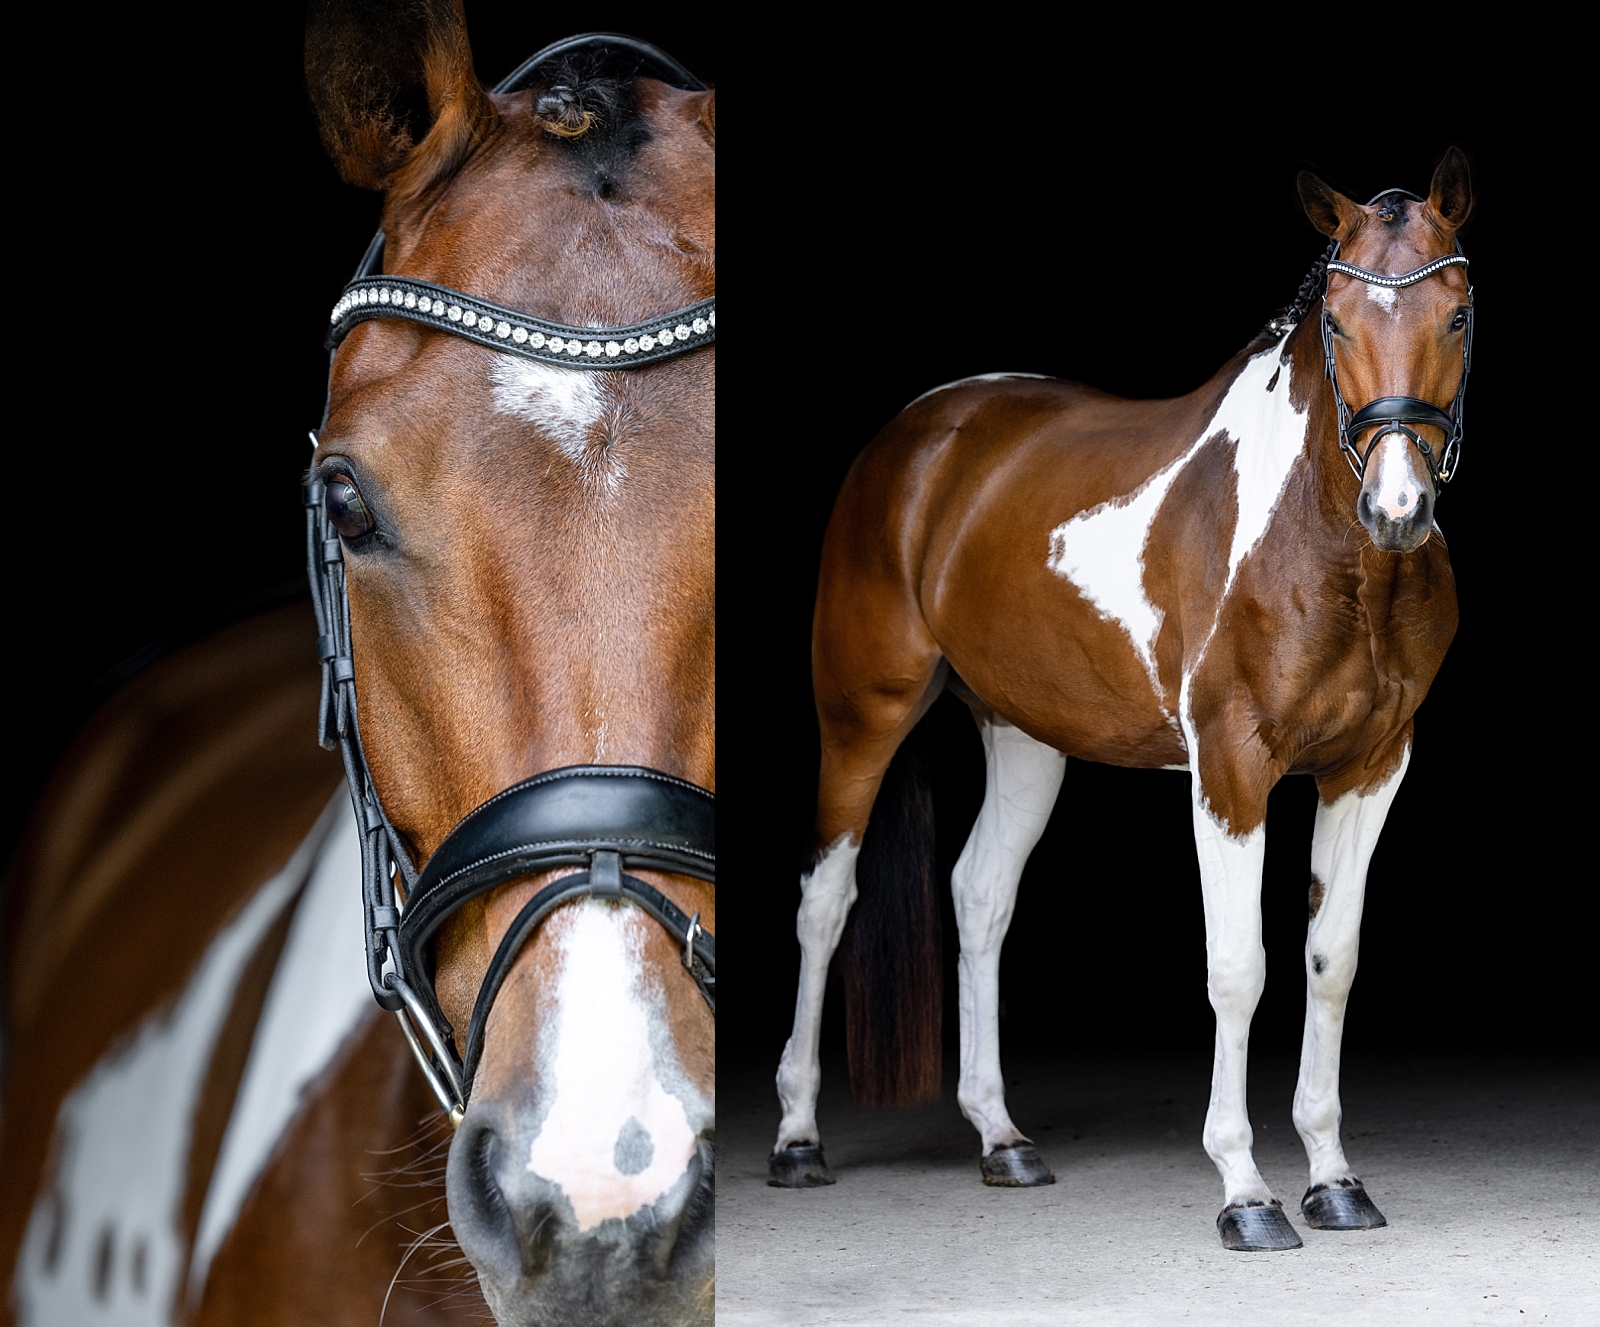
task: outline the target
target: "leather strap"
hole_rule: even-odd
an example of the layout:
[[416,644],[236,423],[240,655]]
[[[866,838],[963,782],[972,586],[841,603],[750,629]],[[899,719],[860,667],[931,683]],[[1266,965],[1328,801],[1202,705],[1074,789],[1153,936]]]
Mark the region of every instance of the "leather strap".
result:
[[709,791],[660,771],[629,766],[575,766],[542,773],[504,790],[465,817],[432,855],[406,903],[400,928],[401,956],[408,971],[424,972],[424,947],[447,916],[472,896],[515,879],[560,866],[589,866],[595,852],[617,852],[623,867],[685,874],[715,883],[715,798]]
[[620,871],[617,853],[596,852],[591,870],[560,878],[537,893],[518,914],[503,937],[483,979],[471,1016],[461,1077],[469,1092],[482,1052],[488,1017],[499,991],[521,949],[549,913],[566,902],[586,897],[627,899],[655,917],[682,945],[683,961],[711,1009],[715,1013],[715,938],[699,926],[699,914],[686,915],[666,896],[644,881]]
[[1396,396],[1376,399],[1358,410],[1350,419],[1346,427],[1348,436],[1353,438],[1366,428],[1383,423],[1407,423],[1429,425],[1443,430],[1447,442],[1453,435],[1457,423],[1451,414],[1429,402],[1414,398]]

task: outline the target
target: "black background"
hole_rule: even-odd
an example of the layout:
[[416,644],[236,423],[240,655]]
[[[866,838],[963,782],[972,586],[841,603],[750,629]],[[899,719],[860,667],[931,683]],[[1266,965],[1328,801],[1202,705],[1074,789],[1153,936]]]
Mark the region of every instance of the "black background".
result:
[[[1479,210],[1464,235],[1479,306],[1465,461],[1440,513],[1458,577],[1463,626],[1418,722],[1416,755],[1373,863],[1349,1045],[1544,1045],[1583,1041],[1590,996],[1584,923],[1594,866],[1581,853],[1588,676],[1580,623],[1594,603],[1577,549],[1585,522],[1581,425],[1574,409],[1529,410],[1530,387],[1582,398],[1588,313],[1573,295],[1569,184],[1575,120],[1503,49],[1475,54],[1472,79],[1309,77],[1300,53],[1257,45],[1253,64],[1199,52],[1164,63],[1133,47],[1014,28],[880,39],[817,25],[757,36],[662,6],[607,6],[603,25],[654,41],[722,90],[722,224],[731,332],[718,348],[722,1047],[775,1058],[792,1016],[798,867],[809,843],[817,754],[807,670],[817,551],[834,493],[857,450],[906,402],[939,382],[994,369],[1055,373],[1133,396],[1176,395],[1204,382],[1290,296],[1323,243],[1300,215],[1292,181],[1303,166],[1360,199],[1392,184],[1423,192],[1445,146],[1459,144],[1471,158]],[[377,224],[378,197],[340,185],[320,149],[301,80],[301,12],[211,11],[210,27],[141,11],[113,26],[63,28],[35,54],[35,106],[11,213],[24,226],[23,341],[13,356],[11,499],[5,532],[15,696],[6,840],[106,671],[145,645],[303,575],[298,484],[324,394],[324,316]],[[1072,764],[1057,814],[1025,877],[1002,973],[1010,1044],[1209,1045],[1203,930],[1184,776]],[[1291,779],[1273,795],[1264,897],[1270,967],[1256,1043],[1298,1044],[1312,786]],[[935,713],[941,858],[947,873],[982,795],[979,744],[964,711],[943,701]],[[488,83],[582,21],[535,7],[468,3],[479,75]],[[1433,43],[1430,69],[1454,58]]]
[[[1069,42],[1059,32],[964,31],[810,48],[823,69],[763,160],[725,148],[722,191],[733,328],[720,348],[719,535],[723,1000],[720,1046],[774,1065],[792,1018],[799,946],[793,941],[798,869],[811,844],[818,738],[809,692],[809,629],[820,541],[833,498],[854,455],[907,402],[938,383],[1000,369],[1061,375],[1129,396],[1180,395],[1207,380],[1292,294],[1324,243],[1298,207],[1295,172],[1308,168],[1360,201],[1391,185],[1424,193],[1447,146],[1460,145],[1471,161],[1478,208],[1463,237],[1477,291],[1478,328],[1462,476],[1440,505],[1459,588],[1462,627],[1417,721],[1415,754],[1373,862],[1346,1047],[1592,1045],[1590,959],[1584,933],[1593,889],[1574,697],[1588,690],[1578,623],[1594,606],[1579,546],[1586,517],[1560,423],[1528,407],[1534,383],[1583,382],[1563,216],[1578,145],[1565,104],[1504,45],[1472,51],[1465,80],[1362,71],[1333,48],[1314,74],[1260,33],[1248,63],[1198,42],[1185,60],[1161,60],[1142,42]],[[1071,763],[1053,821],[1025,873],[1001,968],[1004,1045],[1208,1047],[1213,1036],[1186,775]],[[1272,794],[1263,900],[1269,973],[1252,1044],[1297,1049],[1304,1012],[1303,952],[1314,787],[1295,777]],[[982,750],[966,709],[947,695],[933,710],[940,874],[947,876],[983,796]],[[946,900],[946,1042],[954,1044],[954,922]],[[838,981],[831,987],[824,1043],[843,1044]],[[751,179],[770,213],[751,252]],[[742,339],[745,300],[756,305],[758,357]],[[1435,46],[1427,69],[1449,70],[1458,54]]]

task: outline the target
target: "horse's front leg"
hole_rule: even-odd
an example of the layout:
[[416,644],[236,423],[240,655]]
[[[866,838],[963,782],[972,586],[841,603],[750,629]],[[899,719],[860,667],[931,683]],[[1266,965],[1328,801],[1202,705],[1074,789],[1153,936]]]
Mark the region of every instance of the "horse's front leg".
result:
[[1369,861],[1409,760],[1408,740],[1392,772],[1372,787],[1344,791],[1318,805],[1313,841],[1309,923],[1306,950],[1307,1010],[1299,1075],[1292,1116],[1308,1153],[1310,1186],[1302,1202],[1302,1213],[1313,1228],[1345,1230],[1377,1228],[1387,1224],[1346,1161],[1340,1137],[1342,1114],[1339,1092],[1340,1055],[1345,1008],[1357,966],[1359,931]]
[[1248,813],[1256,828],[1236,835],[1223,815],[1231,808],[1236,819],[1246,819],[1237,807],[1217,810],[1203,788],[1199,764],[1192,756],[1193,816],[1203,893],[1206,932],[1208,992],[1217,1022],[1211,1095],[1202,1140],[1224,1183],[1224,1205],[1217,1224],[1225,1248],[1244,1252],[1297,1248],[1302,1243],[1255,1165],[1252,1152],[1253,1134],[1247,1112],[1246,1089],[1249,1028],[1266,980],[1260,897],[1265,845],[1264,806]]
[[985,715],[979,719],[986,755],[986,796],[977,820],[952,874],[952,891],[960,938],[959,999],[961,1066],[957,1103],[982,1137],[982,1172],[985,1184],[1016,1187],[1052,1183],[1054,1177],[1032,1143],[1014,1125],[1006,1108],[999,1052],[999,963],[1002,944],[1010,923],[1022,871],[1048,820],[1063,779],[1066,756],[1003,722]]

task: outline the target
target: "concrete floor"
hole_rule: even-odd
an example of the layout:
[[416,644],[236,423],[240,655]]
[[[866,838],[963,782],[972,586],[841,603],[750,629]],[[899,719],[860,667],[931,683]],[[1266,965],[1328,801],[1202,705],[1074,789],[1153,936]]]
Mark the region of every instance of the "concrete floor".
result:
[[1257,1053],[1252,1060],[1251,1097],[1257,1161],[1306,1242],[1301,1250],[1263,1254],[1226,1253],[1215,1231],[1221,1184],[1199,1141],[1208,1094],[1209,1056],[1188,1053],[1012,1052],[1005,1057],[1012,1114],[1055,1170],[1057,1184],[1030,1190],[987,1189],[979,1180],[977,1135],[958,1113],[950,1080],[942,1104],[917,1111],[865,1112],[850,1107],[842,1062],[826,1063],[819,1123],[837,1186],[804,1192],[767,1187],[765,1160],[778,1119],[771,1063],[722,1059],[718,1075],[718,1311],[720,1327],[789,1327],[801,1324],[960,1324],[1235,1324],[1251,1313],[1265,1323],[1328,1325],[1330,1311],[1370,1324],[1600,1324],[1600,1057],[1573,1053],[1386,1053],[1349,1056],[1344,1070],[1346,1152],[1390,1225],[1373,1233],[1311,1231],[1298,1214],[1307,1163],[1290,1120],[1294,1058]]

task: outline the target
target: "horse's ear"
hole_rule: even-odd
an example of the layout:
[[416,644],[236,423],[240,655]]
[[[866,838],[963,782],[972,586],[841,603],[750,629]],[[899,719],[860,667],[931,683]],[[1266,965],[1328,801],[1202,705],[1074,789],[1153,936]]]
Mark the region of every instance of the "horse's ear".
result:
[[420,0],[398,5],[366,0],[312,0],[307,25],[306,68],[308,86],[325,147],[344,180],[361,188],[388,189],[398,182],[414,195],[453,171],[473,145],[491,128],[497,113],[474,73],[461,0]]
[[1301,171],[1297,177],[1297,187],[1302,205],[1313,225],[1323,234],[1341,241],[1347,240],[1353,231],[1361,213],[1357,205],[1308,171]]
[[715,89],[707,94],[704,107],[700,116],[700,123],[714,142],[715,138]]
[[1453,230],[1464,223],[1472,207],[1472,197],[1469,166],[1464,153],[1452,145],[1435,171],[1430,188],[1429,204],[1445,227]]

